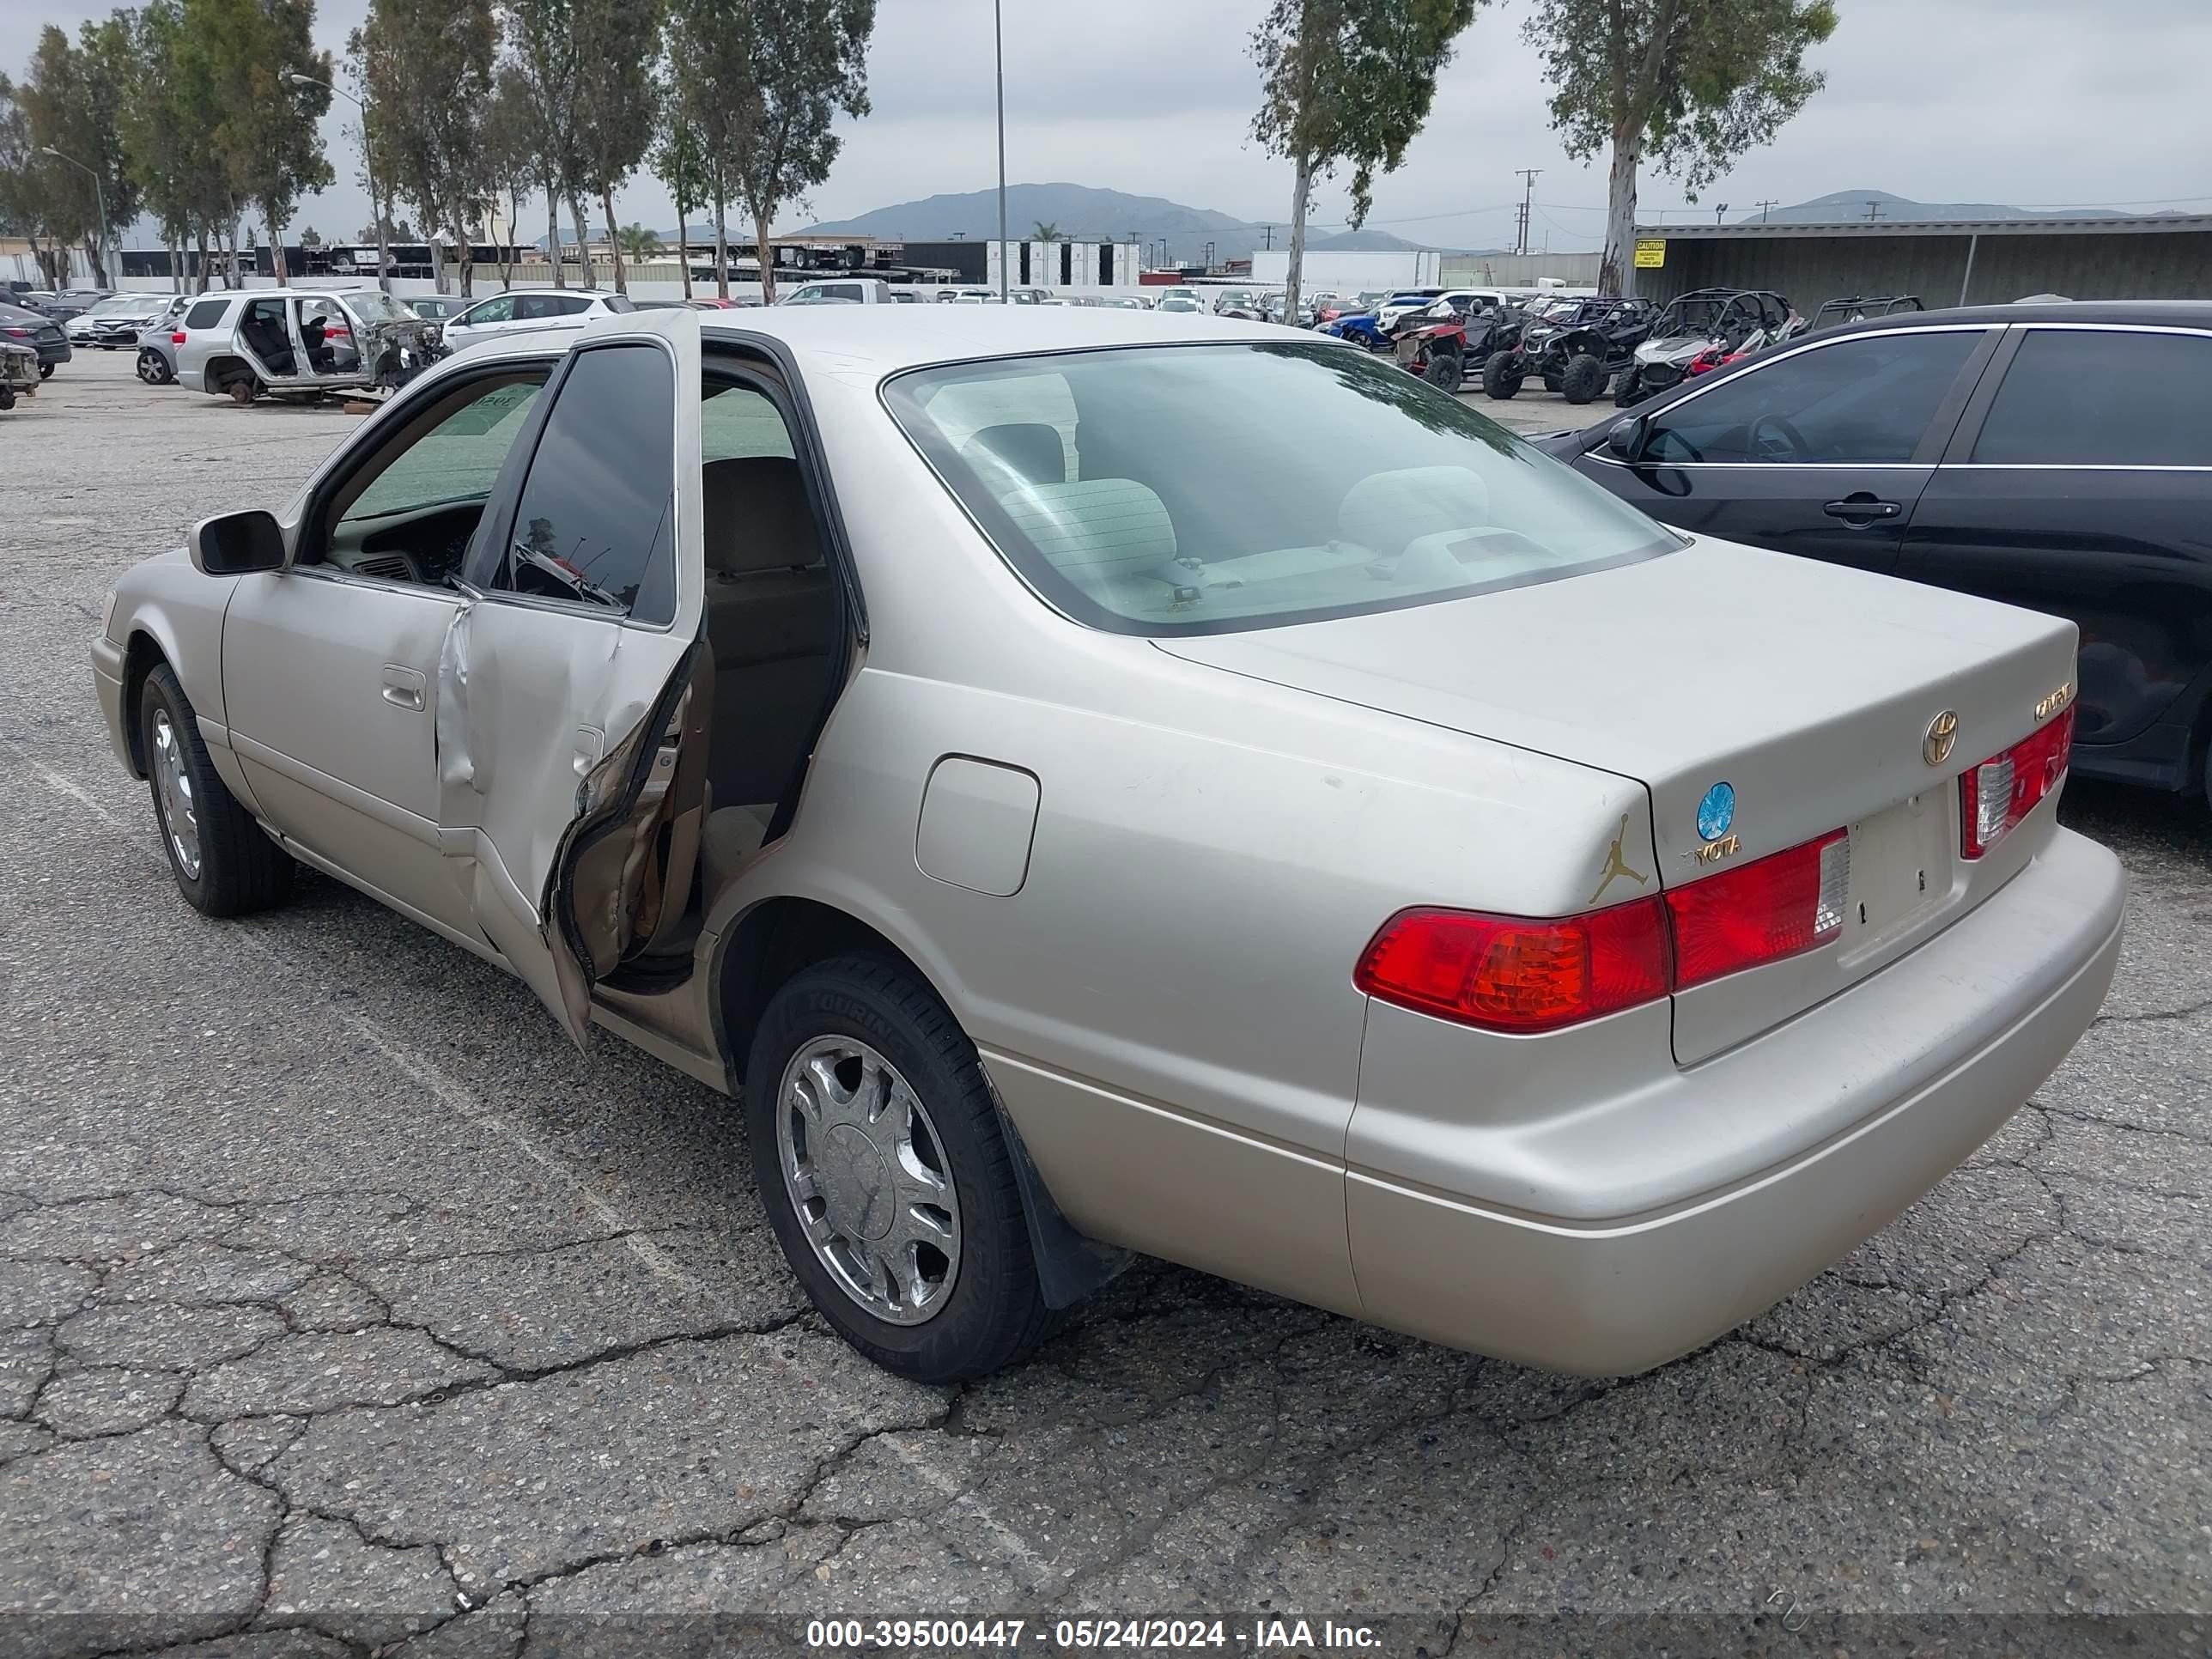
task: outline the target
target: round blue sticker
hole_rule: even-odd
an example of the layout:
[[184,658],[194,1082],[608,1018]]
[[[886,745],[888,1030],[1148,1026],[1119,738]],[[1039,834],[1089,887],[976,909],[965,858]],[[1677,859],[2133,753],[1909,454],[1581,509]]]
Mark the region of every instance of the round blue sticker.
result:
[[1723,781],[1711,786],[1699,803],[1697,812],[1697,828],[1701,837],[1709,842],[1719,839],[1728,834],[1732,825],[1735,805],[1735,793],[1731,784]]

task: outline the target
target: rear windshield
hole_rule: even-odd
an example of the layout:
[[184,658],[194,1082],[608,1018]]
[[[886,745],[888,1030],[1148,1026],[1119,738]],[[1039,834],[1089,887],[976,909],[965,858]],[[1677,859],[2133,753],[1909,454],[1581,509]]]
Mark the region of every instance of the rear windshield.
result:
[[1653,522],[1425,382],[1342,344],[1300,342],[1121,349],[953,365],[908,372],[885,384],[890,410],[999,551],[1042,597],[1074,619],[1109,631],[1158,635],[1233,631],[1405,607],[1556,579],[1659,555],[1680,544]]

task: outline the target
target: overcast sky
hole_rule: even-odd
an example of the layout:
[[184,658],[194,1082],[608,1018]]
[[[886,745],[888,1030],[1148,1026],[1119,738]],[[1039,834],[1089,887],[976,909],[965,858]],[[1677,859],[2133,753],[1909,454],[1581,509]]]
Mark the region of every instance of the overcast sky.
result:
[[[1842,189],[1879,188],[1921,200],[2212,209],[2212,6],[2204,0],[2136,0],[2102,15],[2069,0],[1838,0],[1840,27],[1815,58],[1829,82],[1771,147],[1748,155],[1692,210],[1677,184],[1646,172],[1642,217],[1706,216],[1723,201],[1737,218],[1764,197],[1790,204]],[[1152,195],[1256,221],[1281,220],[1288,211],[1289,172],[1248,137],[1258,85],[1245,41],[1265,0],[1005,0],[1008,181],[1065,181]],[[1415,240],[1462,246],[1505,245],[1521,187],[1514,169],[1540,167],[1534,240],[1559,250],[1595,246],[1601,230],[1605,172],[1567,160],[1547,126],[1539,61],[1519,38],[1527,0],[1495,0],[1461,39],[1429,122],[1399,172],[1378,182],[1370,223]],[[991,0],[881,0],[868,67],[873,114],[844,125],[845,149],[830,179],[780,229],[937,193],[984,189],[995,180]],[[340,184],[301,212],[328,238],[348,237],[370,217],[342,101],[325,126]],[[41,22],[75,23],[104,6],[0,0],[1,36],[24,57]],[[619,217],[664,228],[675,222],[665,191],[643,178],[618,197]],[[324,0],[318,36],[336,52],[365,11],[366,0]],[[1323,186],[1315,216],[1326,227],[1344,220],[1343,191]],[[543,226],[543,210],[525,207],[525,227]]]

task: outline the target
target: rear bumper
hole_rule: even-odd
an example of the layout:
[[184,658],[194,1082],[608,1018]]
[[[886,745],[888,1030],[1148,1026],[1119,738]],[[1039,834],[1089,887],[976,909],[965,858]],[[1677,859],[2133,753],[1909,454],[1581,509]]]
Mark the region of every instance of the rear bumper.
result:
[[[1420,1336],[1535,1365],[1589,1375],[1631,1374],[1680,1355],[1764,1310],[1848,1253],[1918,1199],[1997,1130],[2063,1059],[2100,1006],[2118,959],[2125,882],[2108,851],[2062,830],[2039,855],[1980,908],[1905,957],[1771,1032],[1621,1100],[1601,1101],[1540,1125],[1479,1126],[1455,1139],[1470,1160],[1502,1149],[1533,1171],[1585,1169],[1594,1187],[1641,1200],[1616,1212],[1562,1213],[1497,1201],[1497,1168],[1488,1158],[1440,1181],[1432,1146],[1419,1184],[1363,1165],[1358,1112],[1346,1194],[1353,1266],[1367,1317]],[[1668,1191],[1668,1164],[1709,1171],[1736,1145],[1759,1143],[1778,1118],[1817,1128],[1815,1137],[1733,1180]]]

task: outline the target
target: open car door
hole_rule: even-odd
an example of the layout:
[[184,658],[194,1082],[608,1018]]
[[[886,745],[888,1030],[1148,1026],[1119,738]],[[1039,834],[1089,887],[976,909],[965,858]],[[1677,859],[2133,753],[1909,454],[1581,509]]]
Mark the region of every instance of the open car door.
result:
[[535,422],[512,450],[469,551],[466,592],[443,645],[437,713],[441,845],[483,933],[581,1045],[587,1038],[592,983],[653,939],[687,902],[702,804],[706,710],[711,706],[710,657],[698,647],[703,611],[699,331],[696,313],[661,309],[617,317],[581,334],[556,370]]

